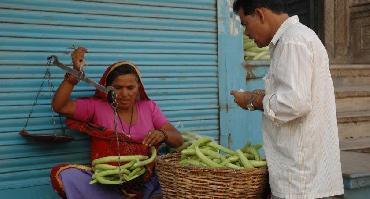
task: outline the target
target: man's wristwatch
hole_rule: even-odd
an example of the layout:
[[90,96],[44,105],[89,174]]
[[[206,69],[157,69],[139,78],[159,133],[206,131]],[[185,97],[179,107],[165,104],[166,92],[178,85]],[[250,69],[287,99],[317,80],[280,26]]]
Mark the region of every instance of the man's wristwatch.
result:
[[253,94],[252,97],[248,100],[247,105],[246,107],[248,111],[254,111],[255,109],[254,104],[253,106],[253,102],[255,98],[255,97]]

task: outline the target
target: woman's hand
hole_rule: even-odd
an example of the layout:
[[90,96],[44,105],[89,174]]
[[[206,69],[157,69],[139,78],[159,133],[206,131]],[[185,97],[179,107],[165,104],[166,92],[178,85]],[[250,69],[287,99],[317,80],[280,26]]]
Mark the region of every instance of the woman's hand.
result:
[[87,49],[84,47],[80,46],[76,48],[75,48],[73,52],[72,51],[71,55],[73,66],[73,68],[78,71],[83,71],[83,68],[85,64],[85,53],[87,53]]
[[161,130],[151,130],[146,136],[142,142],[144,145],[151,146],[157,145],[165,141],[166,141],[167,136],[165,132]]

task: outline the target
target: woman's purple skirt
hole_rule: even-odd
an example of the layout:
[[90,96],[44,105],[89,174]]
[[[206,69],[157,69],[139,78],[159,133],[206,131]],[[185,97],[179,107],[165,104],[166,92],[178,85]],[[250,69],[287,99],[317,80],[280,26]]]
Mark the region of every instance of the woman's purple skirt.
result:
[[[91,180],[92,173],[89,171],[85,171],[74,168],[64,169],[60,174],[60,177],[63,183],[64,190],[68,199],[100,199],[104,198],[115,199],[122,199],[123,197],[122,193],[119,185],[112,185],[92,184],[88,184]],[[144,184],[144,199],[148,199],[155,195],[160,195],[161,189],[160,191],[160,186],[158,181],[158,177],[154,174],[149,181]]]

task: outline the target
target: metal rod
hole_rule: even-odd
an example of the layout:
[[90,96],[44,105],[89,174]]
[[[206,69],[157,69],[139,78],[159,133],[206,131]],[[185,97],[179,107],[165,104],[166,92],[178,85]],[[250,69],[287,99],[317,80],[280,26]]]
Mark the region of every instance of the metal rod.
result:
[[53,65],[57,66],[62,69],[69,73],[80,80],[85,82],[91,86],[95,87],[95,88],[104,93],[109,94],[110,91],[114,91],[113,87],[110,86],[106,87],[103,86],[91,79],[86,76],[83,72],[79,71],[76,70],[67,66],[58,60],[58,58],[56,55],[52,55],[47,58],[49,63]]

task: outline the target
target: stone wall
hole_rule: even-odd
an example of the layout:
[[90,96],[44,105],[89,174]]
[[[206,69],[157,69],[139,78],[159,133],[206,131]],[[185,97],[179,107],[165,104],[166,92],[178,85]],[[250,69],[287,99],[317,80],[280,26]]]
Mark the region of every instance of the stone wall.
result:
[[328,51],[330,59],[333,64],[363,64],[370,63],[370,0],[324,0],[324,41]]

